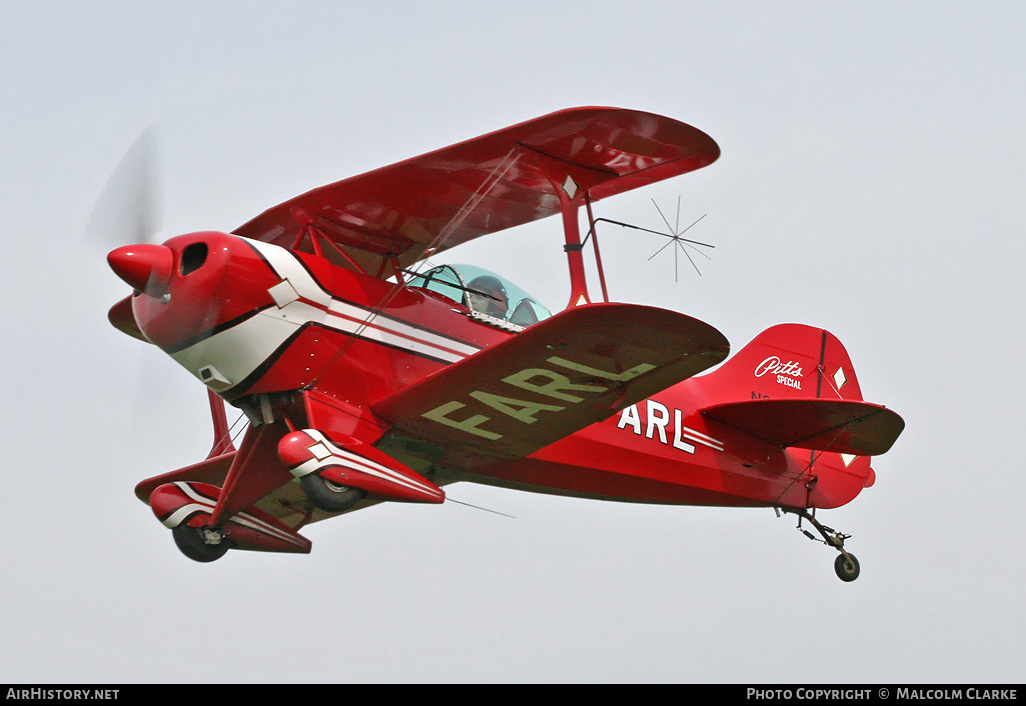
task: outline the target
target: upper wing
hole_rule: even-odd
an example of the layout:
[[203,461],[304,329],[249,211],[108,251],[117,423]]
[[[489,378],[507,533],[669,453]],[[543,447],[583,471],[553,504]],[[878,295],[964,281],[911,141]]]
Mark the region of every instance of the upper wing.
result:
[[471,465],[479,460],[524,456],[581,429],[608,418],[612,413],[721,362],[730,349],[724,336],[708,324],[675,312],[629,304],[590,304],[566,310],[371,405],[374,411],[394,424],[392,433],[434,446],[442,460]]
[[387,257],[396,256],[402,266],[483,235],[542,218],[560,212],[559,188],[566,188],[571,195],[584,190],[595,200],[703,167],[719,157],[719,148],[708,135],[688,125],[658,115],[615,108],[586,107],[563,110],[311,191],[270,209],[235,231],[237,235],[297,248],[304,225],[314,225],[360,267],[373,274]]

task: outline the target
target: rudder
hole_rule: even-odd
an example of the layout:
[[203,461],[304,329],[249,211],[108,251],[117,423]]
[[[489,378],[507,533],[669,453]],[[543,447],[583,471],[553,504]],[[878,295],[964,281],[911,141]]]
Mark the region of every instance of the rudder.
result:
[[853,400],[862,400],[862,394],[849,356],[842,343],[832,334],[821,328],[798,324],[780,324],[762,332],[722,366],[708,376],[715,398],[722,401],[736,401],[767,398],[789,399],[798,398],[823,398]]
[[850,358],[839,340],[824,329],[797,324],[783,324],[767,329],[707,378],[707,391],[713,403],[701,409],[702,415],[776,446],[804,448],[850,455],[873,456],[886,452],[901,433],[904,423],[900,416],[885,407],[864,401]]

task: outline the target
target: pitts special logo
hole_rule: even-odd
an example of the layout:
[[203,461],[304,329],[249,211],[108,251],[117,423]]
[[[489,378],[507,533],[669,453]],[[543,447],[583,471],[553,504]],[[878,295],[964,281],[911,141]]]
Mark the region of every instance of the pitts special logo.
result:
[[771,356],[762,361],[755,369],[754,373],[755,377],[762,377],[767,374],[776,375],[776,382],[796,389],[801,390],[801,379],[803,376],[802,368],[798,362],[792,361],[783,364],[778,356]]

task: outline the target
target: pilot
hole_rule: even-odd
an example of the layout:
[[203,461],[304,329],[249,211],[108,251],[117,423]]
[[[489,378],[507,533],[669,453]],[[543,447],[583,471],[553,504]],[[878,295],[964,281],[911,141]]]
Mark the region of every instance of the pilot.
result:
[[508,308],[508,300],[505,288],[498,278],[488,275],[482,275],[471,280],[467,287],[468,307],[472,310],[495,317],[505,319]]

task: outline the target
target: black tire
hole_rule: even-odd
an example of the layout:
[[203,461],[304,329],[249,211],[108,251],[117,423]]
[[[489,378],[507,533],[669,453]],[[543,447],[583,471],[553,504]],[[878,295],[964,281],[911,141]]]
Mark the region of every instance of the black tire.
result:
[[345,511],[352,508],[366,493],[362,489],[330,482],[314,472],[300,478],[300,483],[306,496],[315,508],[328,512],[336,513]]
[[223,557],[230,547],[232,542],[222,536],[220,543],[212,544],[206,542],[200,528],[191,527],[184,523],[172,529],[174,540],[180,551],[189,558],[197,562],[208,563]]
[[849,553],[846,560],[845,554],[839,554],[836,558],[834,564],[835,573],[842,581],[849,582],[856,580],[859,576],[860,570],[859,562],[854,555]]

